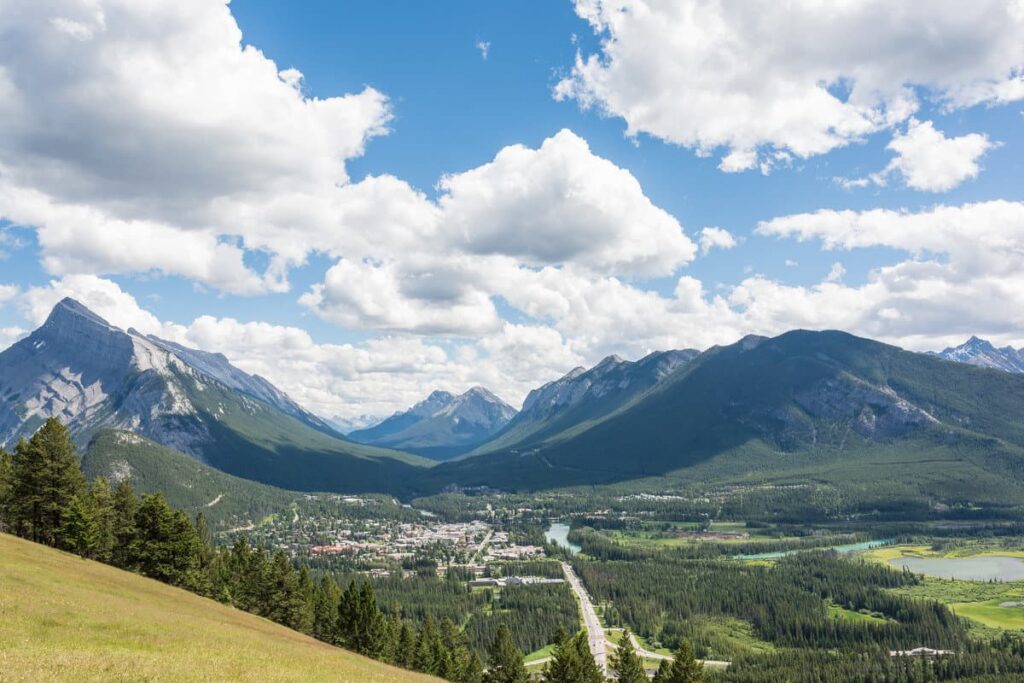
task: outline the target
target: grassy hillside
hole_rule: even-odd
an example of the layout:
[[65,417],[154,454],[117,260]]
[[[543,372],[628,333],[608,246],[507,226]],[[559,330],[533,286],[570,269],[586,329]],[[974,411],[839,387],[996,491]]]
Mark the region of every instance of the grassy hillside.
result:
[[101,476],[116,482],[127,477],[136,490],[143,493],[163,492],[173,507],[185,510],[192,516],[201,510],[211,524],[217,526],[238,526],[289,507],[300,494],[223,473],[175,450],[169,449],[132,433],[109,430],[97,433],[82,458],[82,468],[88,478]]
[[0,677],[5,681],[297,681],[336,681],[369,682],[433,681],[438,679],[394,668],[328,645],[255,616],[143,577],[0,533]]
[[[614,483],[672,474],[676,479],[714,483],[729,481],[819,481],[852,486],[882,483],[892,494],[976,501],[975,495],[991,503],[1024,502],[1019,483],[1024,480],[1024,377],[945,361],[842,333],[796,331],[768,340],[752,340],[708,351],[625,410],[596,423],[579,425],[529,449],[482,455],[434,468],[423,480],[439,487],[452,482],[529,489],[581,484]],[[996,486],[974,486],[975,481]]]

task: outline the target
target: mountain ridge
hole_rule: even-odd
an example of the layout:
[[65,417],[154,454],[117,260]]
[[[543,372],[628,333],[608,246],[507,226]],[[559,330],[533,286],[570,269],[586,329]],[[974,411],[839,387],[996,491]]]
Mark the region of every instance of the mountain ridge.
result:
[[1018,349],[1008,346],[997,348],[990,342],[973,335],[964,343],[955,347],[948,347],[942,351],[927,353],[948,360],[958,362],[1015,373],[1024,373],[1024,348]]
[[449,459],[471,450],[488,439],[510,421],[516,413],[515,409],[485,388],[476,386],[459,395],[437,389],[406,411],[399,412],[372,427],[349,433],[349,438],[358,442],[399,449],[439,460]]
[[[31,433],[49,416],[65,422],[82,449],[100,429],[118,429],[133,432],[232,474],[291,489],[353,491],[384,490],[389,482],[432,463],[416,456],[350,442],[297,406],[282,392],[236,368],[215,355],[178,347],[117,328],[72,298],[59,302],[41,327],[0,354],[0,444]],[[288,411],[253,395],[262,391]]]

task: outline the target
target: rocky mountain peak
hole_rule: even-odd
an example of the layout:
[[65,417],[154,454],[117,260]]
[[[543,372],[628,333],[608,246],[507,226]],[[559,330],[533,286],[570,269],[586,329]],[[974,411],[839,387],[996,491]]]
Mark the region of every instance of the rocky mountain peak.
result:
[[972,335],[965,343],[955,347],[949,347],[940,352],[929,352],[929,354],[948,360],[1001,370],[1007,372],[1024,373],[1024,348],[1018,349],[1008,346],[997,348],[989,341]]

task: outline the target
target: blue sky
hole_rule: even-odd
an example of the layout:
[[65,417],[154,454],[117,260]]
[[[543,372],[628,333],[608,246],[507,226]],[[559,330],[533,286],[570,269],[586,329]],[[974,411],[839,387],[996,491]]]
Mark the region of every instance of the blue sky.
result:
[[[117,323],[226,353],[243,368],[266,375],[318,412],[345,417],[389,412],[438,387],[457,390],[484,383],[516,404],[530,387],[613,352],[635,358],[655,348],[723,344],[749,332],[771,334],[795,327],[838,327],[913,348],[936,348],[976,333],[1002,343],[1024,345],[1018,274],[1024,269],[1022,68],[1021,21],[1008,2],[986,1],[950,21],[955,4],[908,10],[905,25],[874,3],[851,3],[845,16],[818,17],[812,3],[785,11],[738,2],[725,11],[699,1],[688,21],[668,2],[276,2],[257,0],[158,2],[155,22],[117,1],[56,0],[0,22],[0,91],[10,86],[15,103],[0,115],[0,235],[0,324],[6,344],[37,325],[59,295],[76,295]],[[704,249],[701,230],[723,228],[731,239]],[[704,39],[716,25],[733,32],[728,49]],[[747,20],[755,12],[772,38],[770,48]],[[495,156],[513,145],[523,153],[498,163]],[[723,169],[732,150],[744,169]],[[927,21],[933,40],[914,37]]]

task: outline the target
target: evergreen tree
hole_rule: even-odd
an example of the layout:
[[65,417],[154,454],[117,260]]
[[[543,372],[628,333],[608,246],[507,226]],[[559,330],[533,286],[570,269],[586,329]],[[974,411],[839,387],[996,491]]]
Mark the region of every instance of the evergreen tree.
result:
[[576,651],[576,657],[579,667],[576,679],[577,683],[603,683],[605,678],[596,663],[590,650],[588,637],[586,631],[581,631],[572,639],[572,645]]
[[457,679],[458,683],[483,683],[484,679],[484,674],[482,661],[476,651],[467,648],[463,663]]
[[424,620],[418,632],[413,659],[413,669],[420,672],[433,674],[436,670],[436,662],[435,657],[436,649],[435,644],[439,638],[435,623],[429,614]]
[[317,587],[313,615],[313,635],[320,640],[333,643],[337,632],[337,624],[338,606],[341,594],[336,582],[330,576],[324,575]]
[[129,480],[123,479],[114,490],[113,503],[113,516],[112,520],[113,528],[114,545],[111,555],[111,562],[116,566],[127,569],[134,569],[131,556],[131,550],[135,543],[136,532],[135,517],[138,510],[138,499]]
[[97,529],[97,546],[95,552],[95,559],[111,564],[116,541],[115,534],[115,519],[114,494],[107,479],[98,476],[93,482],[90,489]]
[[610,659],[610,667],[615,676],[615,680],[621,683],[647,683],[647,676],[642,661],[637,654],[632,643],[632,636],[628,628],[623,631],[619,646]]
[[554,648],[552,652],[552,658],[546,666],[543,676],[543,680],[548,683],[575,683],[579,674],[581,666],[577,652],[573,643],[573,638],[563,629],[559,628],[554,641]]
[[94,502],[89,492],[84,489],[72,497],[62,515],[62,522],[58,534],[57,544],[68,551],[73,552],[85,558],[94,559],[98,550],[100,542],[100,534]]
[[19,440],[13,456],[10,500],[12,528],[17,534],[36,542],[57,547],[61,528],[74,497],[83,491],[85,483],[69,432],[58,420],[50,417],[29,441]]
[[131,562],[143,574],[174,585],[189,587],[196,585],[200,551],[198,537],[191,523],[183,512],[171,509],[161,493],[144,496],[135,517],[136,534],[130,552]]
[[652,680],[652,683],[668,683],[671,669],[671,662],[668,660],[662,660],[656,673]]
[[407,622],[403,621],[398,635],[397,648],[395,663],[409,669],[415,668],[417,647],[417,636],[411,625]]
[[484,680],[488,683],[526,683],[529,679],[523,661],[523,653],[517,649],[512,639],[511,633],[507,625],[501,624],[498,629],[490,654],[489,668],[485,674]]
[[705,680],[703,665],[695,659],[690,642],[683,640],[675,654],[673,661],[663,675],[662,669],[666,668],[664,662],[660,668],[656,680],[660,683],[698,683]]
[[6,531],[12,528],[10,520],[10,509],[12,502],[13,472],[13,460],[11,454],[0,447],[0,531]]

